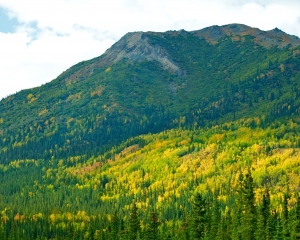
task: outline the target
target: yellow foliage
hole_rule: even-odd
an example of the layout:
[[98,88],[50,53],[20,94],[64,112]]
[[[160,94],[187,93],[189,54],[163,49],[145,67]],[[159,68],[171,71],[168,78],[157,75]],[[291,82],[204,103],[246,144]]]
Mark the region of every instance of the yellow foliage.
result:
[[163,202],[164,198],[164,197],[159,195],[158,198],[158,202]]
[[[287,184],[292,191],[298,191],[300,179],[299,175],[300,171],[299,161],[300,149],[293,146],[291,138],[277,139],[275,131],[284,131],[284,127],[280,129],[252,129],[248,126],[254,121],[259,124],[260,119],[251,119],[240,124],[237,130],[223,131],[221,127],[216,127],[209,130],[195,130],[191,131],[175,129],[159,134],[141,136],[148,143],[143,148],[136,145],[126,147],[111,159],[93,171],[84,173],[91,176],[80,175],[83,186],[75,185],[79,188],[86,186],[91,186],[95,187],[100,184],[99,180],[100,176],[108,176],[110,181],[105,186],[106,193],[98,197],[103,201],[110,201],[116,199],[123,194],[127,196],[138,195],[143,196],[143,201],[137,203],[138,208],[142,209],[150,204],[149,192],[158,191],[157,208],[172,201],[174,194],[177,198],[188,196],[192,192],[206,193],[209,187],[213,192],[220,187],[223,194],[227,187],[236,187],[239,171],[246,172],[250,166],[256,187],[255,193],[256,200],[260,201],[265,188],[262,184],[267,175],[278,179],[273,188],[271,194],[273,203],[280,200]],[[80,166],[64,169],[63,171],[75,172],[93,165],[100,160],[100,156],[96,156],[89,160],[85,166]],[[196,146],[195,150],[179,158],[178,152],[183,149],[187,151],[192,146]],[[225,202],[228,199],[226,195],[220,195],[219,199]],[[194,188],[190,189],[191,182],[199,181]],[[293,123],[289,123],[290,128],[299,128]],[[68,160],[78,162],[73,157]],[[129,206],[125,206],[124,210],[128,210]],[[193,136],[195,142],[191,143]],[[121,191],[126,188],[126,193]],[[195,139],[201,140],[196,143]],[[299,138],[295,134],[294,138]]]
[[41,116],[48,112],[48,110],[46,109],[42,109],[44,110],[40,111],[38,115]]
[[20,215],[18,212],[14,217],[14,221],[18,221],[22,222],[24,220],[25,216],[24,215]]
[[28,94],[27,97],[28,103],[31,103],[37,100],[36,96],[35,98],[33,94]]
[[50,221],[53,223],[57,222],[56,221],[56,216],[53,212],[49,217]]
[[78,99],[81,99],[81,95],[82,93],[81,92],[79,93],[69,95],[66,101],[68,101],[66,102],[70,101]]
[[90,96],[93,97],[97,95],[97,96],[101,96],[103,91],[103,87],[102,86],[100,87],[94,91],[90,93]]
[[27,100],[29,101],[35,96],[32,94],[28,94],[27,96]]

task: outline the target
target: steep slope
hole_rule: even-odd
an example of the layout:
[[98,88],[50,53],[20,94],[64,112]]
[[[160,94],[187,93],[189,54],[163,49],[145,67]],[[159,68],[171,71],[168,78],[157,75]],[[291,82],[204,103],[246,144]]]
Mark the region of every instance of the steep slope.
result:
[[7,162],[17,159],[33,158],[39,159],[63,158],[85,154],[91,156],[102,152],[130,137],[149,132],[156,132],[178,126],[201,126],[223,122],[245,117],[264,115],[268,118],[297,115],[299,107],[299,72],[300,68],[299,39],[277,30],[265,32],[242,25],[234,24],[218,27],[214,26],[203,30],[190,32],[182,31],[169,31],[164,33],[144,32],[129,33],[98,58],[75,65],[51,82],[40,87],[22,91],[5,99],[0,102],[0,132],[2,141],[0,141],[1,162]]

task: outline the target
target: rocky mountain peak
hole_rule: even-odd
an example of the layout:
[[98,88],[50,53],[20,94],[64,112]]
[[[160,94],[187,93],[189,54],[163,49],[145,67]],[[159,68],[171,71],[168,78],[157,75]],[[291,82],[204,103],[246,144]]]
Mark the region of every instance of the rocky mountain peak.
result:
[[188,32],[183,29],[178,31],[169,31],[165,33],[139,32],[134,32],[128,33],[124,36],[109,49],[105,53],[101,60],[102,64],[109,65],[113,64],[123,59],[128,59],[136,61],[144,61],[142,60],[156,61],[162,64],[163,68],[175,72],[179,72],[180,70],[176,63],[172,60],[171,56],[166,49],[156,44],[152,44],[148,36],[150,34],[155,34],[163,37],[166,34],[179,35],[186,36],[190,34],[203,38],[212,44],[216,44],[222,38],[226,36],[231,37],[233,41],[244,41],[246,36],[252,36],[255,43],[264,47],[267,48],[275,47],[282,48],[289,46],[294,47],[300,45],[300,40],[298,37],[287,34],[278,28],[268,31],[264,31],[257,28],[253,28],[243,24],[235,24],[231,24],[220,26],[215,25],[200,30]]
[[170,71],[177,72],[181,69],[174,63],[168,53],[165,49],[158,45],[152,45],[149,40],[146,34],[142,32],[132,32],[128,33],[117,42],[109,49],[105,53],[105,57],[101,60],[109,64],[112,64],[126,58],[127,59],[138,61],[147,60],[152,61],[156,61],[162,64],[163,68]]
[[204,40],[213,45],[220,43],[222,38],[226,37],[236,42],[244,42],[249,37],[256,45],[260,45],[265,48],[269,48],[276,47],[282,49],[288,47],[293,47],[300,46],[300,39],[296,36],[290,35],[277,28],[268,31],[264,31],[257,28],[253,28],[243,24],[230,24],[226,25],[220,26],[215,25],[200,30],[192,31],[187,31],[183,29],[178,31],[156,32],[130,32],[125,35],[102,55],[94,61],[80,69],[80,71],[74,71],[74,67],[70,71],[75,72],[65,79],[66,82],[72,82],[89,77],[94,71],[100,67],[108,67],[124,59],[135,61],[156,61],[160,63],[164,69],[179,75],[183,74],[185,70],[180,68],[173,55],[168,52],[166,45],[163,46],[153,40],[152,36],[168,39],[172,44],[172,36],[174,39],[179,36],[186,38],[194,36]]

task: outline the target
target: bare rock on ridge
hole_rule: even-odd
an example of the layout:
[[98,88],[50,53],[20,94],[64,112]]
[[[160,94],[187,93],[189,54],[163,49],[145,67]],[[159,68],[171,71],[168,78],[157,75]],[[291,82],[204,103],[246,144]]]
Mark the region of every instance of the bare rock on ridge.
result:
[[165,49],[158,45],[154,45],[150,44],[148,37],[142,32],[134,32],[132,33],[128,33],[123,37],[109,49],[105,53],[104,57],[101,61],[112,64],[117,62],[125,58],[137,61],[147,60],[151,61],[155,61],[160,62],[164,69],[169,70],[173,72],[179,72],[180,70],[178,66],[172,60],[170,56]]

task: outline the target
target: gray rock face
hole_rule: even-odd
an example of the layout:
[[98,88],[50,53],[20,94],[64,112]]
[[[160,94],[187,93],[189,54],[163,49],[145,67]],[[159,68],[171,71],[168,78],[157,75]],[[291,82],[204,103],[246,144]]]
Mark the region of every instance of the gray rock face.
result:
[[105,57],[101,60],[107,63],[115,63],[125,58],[138,61],[147,60],[160,62],[164,69],[169,70],[173,72],[179,72],[180,70],[178,66],[173,62],[166,50],[158,45],[151,45],[146,35],[142,32],[135,32],[131,33],[128,33],[123,37],[109,49],[105,53]]

